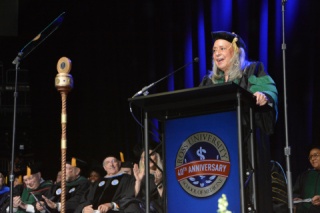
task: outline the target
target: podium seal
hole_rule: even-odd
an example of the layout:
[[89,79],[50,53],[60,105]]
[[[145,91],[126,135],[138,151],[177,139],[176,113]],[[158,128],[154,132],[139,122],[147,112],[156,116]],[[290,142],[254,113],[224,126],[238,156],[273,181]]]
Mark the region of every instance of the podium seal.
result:
[[197,197],[207,197],[212,195],[219,191],[226,181],[230,172],[230,160],[228,151],[222,140],[214,134],[207,132],[198,132],[188,137],[182,144],[178,152],[176,157],[175,172],[177,180],[185,191],[191,195]]

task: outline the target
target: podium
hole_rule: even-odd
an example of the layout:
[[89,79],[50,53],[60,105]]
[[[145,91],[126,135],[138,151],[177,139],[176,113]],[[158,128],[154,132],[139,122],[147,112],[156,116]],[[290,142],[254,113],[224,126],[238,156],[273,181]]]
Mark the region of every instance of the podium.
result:
[[[129,100],[133,105],[142,109],[144,116],[144,128],[145,150],[149,150],[150,135],[149,121],[154,118],[159,122],[162,139],[162,150],[164,167],[163,172],[165,192],[163,196],[165,200],[164,208],[167,213],[182,212],[215,212],[227,204],[227,210],[234,212],[259,212],[258,196],[264,197],[263,192],[259,191],[256,174],[256,130],[254,119],[256,108],[255,99],[251,93],[233,83],[226,83],[218,85],[173,91],[131,98]],[[149,157],[146,151],[145,165],[149,165]],[[150,205],[150,196],[146,195],[146,206]],[[149,183],[147,178],[146,191],[149,191]]]

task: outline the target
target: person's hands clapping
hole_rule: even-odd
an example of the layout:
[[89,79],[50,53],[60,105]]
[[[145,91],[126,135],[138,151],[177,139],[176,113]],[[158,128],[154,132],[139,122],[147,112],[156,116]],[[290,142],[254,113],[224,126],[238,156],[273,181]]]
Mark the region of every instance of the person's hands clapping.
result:
[[[145,174],[145,171],[144,166],[140,166],[140,169],[139,166],[136,164],[134,164],[133,170],[134,176],[136,180],[141,182],[141,181],[143,178]],[[142,162],[141,162],[142,164],[144,163]]]
[[312,204],[318,206],[320,206],[320,195],[315,195],[312,199]]
[[57,204],[43,195],[42,196],[42,197],[48,206],[52,209],[56,209],[57,208]]
[[94,211],[92,207],[92,205],[87,205],[89,206],[86,206],[83,208],[82,213],[94,213]]
[[36,203],[36,208],[38,211],[42,211],[45,210],[43,206],[46,204],[42,201],[39,201],[41,202],[41,206],[39,202],[37,202]]
[[15,196],[13,199],[13,207],[16,208],[20,207],[21,208],[26,209],[26,204],[22,202],[21,197],[19,196]]
[[112,204],[110,203],[105,203],[98,206],[98,211],[101,213],[105,213],[112,209]]
[[154,181],[156,185],[157,185],[161,184],[162,180],[162,172],[158,169],[157,168],[154,174]]

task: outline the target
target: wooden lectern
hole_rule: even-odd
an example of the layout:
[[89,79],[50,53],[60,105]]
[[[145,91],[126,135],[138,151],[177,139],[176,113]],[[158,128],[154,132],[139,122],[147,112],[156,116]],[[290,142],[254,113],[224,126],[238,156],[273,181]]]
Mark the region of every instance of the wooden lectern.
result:
[[[259,211],[258,196],[265,196],[258,189],[259,184],[256,175],[256,129],[254,119],[254,115],[256,108],[255,99],[252,94],[233,83],[227,83],[219,85],[200,87],[131,98],[129,100],[133,105],[142,108],[144,115],[145,150],[149,150],[149,119],[157,119],[160,125],[162,140],[164,168],[163,172],[165,192],[165,212],[171,213],[182,212],[215,212],[227,204],[227,210],[234,212],[263,212],[263,209]],[[150,196],[146,195],[146,206],[150,205]],[[149,156],[146,154],[146,165],[149,165]],[[147,181],[146,191],[149,191],[149,181]]]

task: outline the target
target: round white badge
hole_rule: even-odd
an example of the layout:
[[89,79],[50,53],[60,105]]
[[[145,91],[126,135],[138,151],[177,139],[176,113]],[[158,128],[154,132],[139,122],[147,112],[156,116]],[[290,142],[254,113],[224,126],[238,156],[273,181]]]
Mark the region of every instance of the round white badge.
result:
[[98,185],[100,187],[101,187],[105,185],[105,181],[101,181]]
[[113,180],[111,184],[114,185],[118,185],[119,181],[120,180],[114,179],[116,180]]
[[75,191],[75,187],[74,187],[70,189],[69,192],[70,193],[74,192]]
[[56,191],[56,195],[60,195],[62,191],[61,188],[58,188]]

